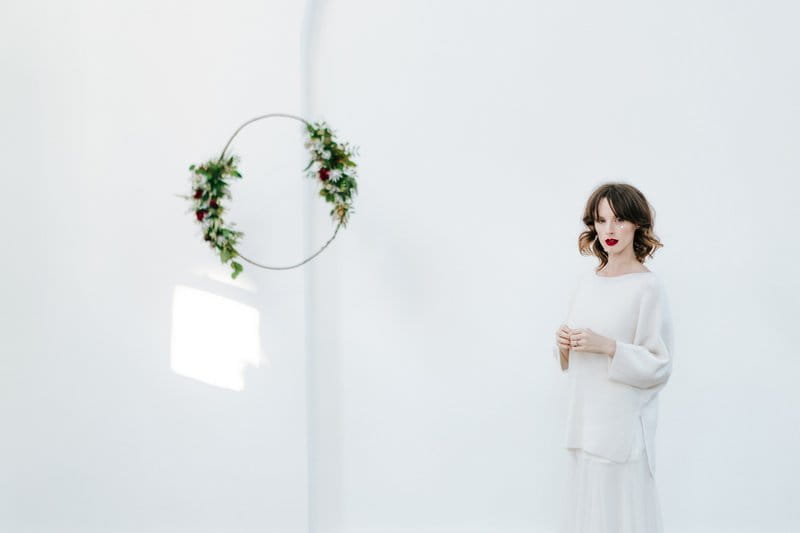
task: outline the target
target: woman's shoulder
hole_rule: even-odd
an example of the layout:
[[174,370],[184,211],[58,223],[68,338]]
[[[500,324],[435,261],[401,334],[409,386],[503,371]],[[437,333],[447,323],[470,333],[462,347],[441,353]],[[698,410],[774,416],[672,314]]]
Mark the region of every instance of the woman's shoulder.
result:
[[664,281],[658,275],[654,274],[642,277],[646,278],[642,282],[639,289],[642,304],[658,308],[664,305],[668,305],[669,300],[667,287]]

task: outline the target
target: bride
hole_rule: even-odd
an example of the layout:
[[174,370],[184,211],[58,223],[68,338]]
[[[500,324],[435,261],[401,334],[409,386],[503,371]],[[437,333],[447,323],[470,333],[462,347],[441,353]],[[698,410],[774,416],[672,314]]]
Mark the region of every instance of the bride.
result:
[[567,318],[557,331],[553,354],[569,379],[569,398],[567,412],[565,445],[568,455],[568,468],[563,491],[560,533],[662,533],[662,519],[655,477],[655,439],[658,411],[658,396],[670,377],[672,368],[673,328],[664,285],[658,276],[643,265],[646,257],[663,246],[653,233],[654,214],[644,195],[630,184],[606,183],[597,188],[587,200],[583,220],[587,228],[579,237],[580,255],[594,255],[599,261],[599,267],[579,277],[571,296]]

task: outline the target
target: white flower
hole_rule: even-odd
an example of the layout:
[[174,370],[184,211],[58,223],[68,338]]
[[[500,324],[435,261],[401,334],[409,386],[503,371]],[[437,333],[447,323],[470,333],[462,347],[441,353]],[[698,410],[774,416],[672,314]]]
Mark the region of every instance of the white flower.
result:
[[342,176],[342,171],[338,169],[334,169],[336,170],[331,171],[329,175],[329,179],[334,182],[338,181]]
[[322,150],[321,157],[324,159],[330,159],[331,155],[330,151],[326,150],[324,150],[323,152]]

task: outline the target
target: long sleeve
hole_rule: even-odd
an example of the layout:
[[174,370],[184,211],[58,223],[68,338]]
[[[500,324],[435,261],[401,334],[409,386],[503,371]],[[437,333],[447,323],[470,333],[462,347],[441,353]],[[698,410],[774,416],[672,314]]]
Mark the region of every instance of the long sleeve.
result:
[[[552,351],[554,358],[559,362],[562,373],[566,373],[568,371],[569,363],[569,359],[562,357],[557,343],[553,344]],[[566,317],[563,322],[568,324],[570,319],[571,314],[579,284],[576,284],[571,293],[568,304]]]
[[554,358],[559,361],[562,372],[567,372],[569,364],[569,359],[561,356],[560,351],[557,344],[552,347]]
[[626,343],[616,340],[616,352],[610,359],[608,370],[608,379],[639,388],[645,389],[663,386],[668,380],[672,370],[673,348],[673,328],[669,306],[664,287],[660,282],[647,288],[641,298],[638,318],[633,343]]

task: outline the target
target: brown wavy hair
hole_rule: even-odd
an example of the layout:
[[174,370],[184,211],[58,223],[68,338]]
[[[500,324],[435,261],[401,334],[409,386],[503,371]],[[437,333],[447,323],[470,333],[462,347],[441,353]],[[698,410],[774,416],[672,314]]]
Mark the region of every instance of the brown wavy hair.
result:
[[608,262],[608,256],[598,239],[594,226],[595,221],[599,216],[598,211],[601,200],[606,198],[614,214],[621,219],[629,221],[639,226],[635,231],[633,242],[633,248],[636,259],[643,264],[647,256],[653,257],[656,250],[664,246],[654,233],[655,211],[640,190],[630,184],[615,182],[611,182],[600,185],[593,191],[586,204],[583,216],[583,222],[588,228],[579,235],[578,242],[579,251],[581,255],[594,255],[599,259],[600,263],[596,270],[602,269]]

